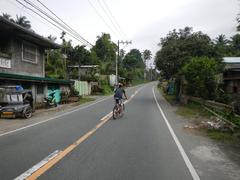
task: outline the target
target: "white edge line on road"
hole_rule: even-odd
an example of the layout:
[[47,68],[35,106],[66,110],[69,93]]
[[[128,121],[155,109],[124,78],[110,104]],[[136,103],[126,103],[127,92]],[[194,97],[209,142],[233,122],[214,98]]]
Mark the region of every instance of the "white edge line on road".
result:
[[191,162],[188,157],[183,148],[180,142],[174,132],[169,122],[164,113],[157,100],[154,89],[154,85],[152,89],[152,90],[154,97],[155,101],[160,112],[173,138],[183,158],[185,163],[189,170],[191,175],[192,175],[193,179],[194,180],[200,180],[200,178],[197,173]]
[[61,151],[57,150],[56,150],[37,164],[35,165],[31,168],[23,173],[19,176],[14,179],[15,180],[24,180],[32,174],[37,170],[46,164],[51,160],[57,156]]
[[85,109],[96,104],[108,99],[112,97],[110,96],[111,97],[107,97],[95,102],[85,106],[81,107],[65,113],[55,116],[46,120],[41,121],[33,124],[22,127],[8,132],[1,134],[0,133],[0,137],[20,131],[28,128],[33,127],[40,124],[56,119],[60,117],[65,116],[72,113],[80,110]]

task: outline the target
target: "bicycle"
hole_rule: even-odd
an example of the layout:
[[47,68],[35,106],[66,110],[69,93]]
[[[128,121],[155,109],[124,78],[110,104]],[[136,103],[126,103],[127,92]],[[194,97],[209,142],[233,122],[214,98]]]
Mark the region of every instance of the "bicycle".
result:
[[112,112],[113,116],[113,119],[116,119],[123,116],[124,114],[125,106],[122,99],[116,99],[116,101],[115,105],[113,109],[113,114]]

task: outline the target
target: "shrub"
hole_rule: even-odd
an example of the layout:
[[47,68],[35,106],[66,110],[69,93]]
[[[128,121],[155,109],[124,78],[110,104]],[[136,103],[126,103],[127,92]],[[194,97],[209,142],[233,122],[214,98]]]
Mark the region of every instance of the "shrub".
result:
[[187,81],[187,93],[192,96],[201,97],[205,99],[214,99],[215,97],[216,88],[217,82],[216,84],[215,78],[217,73],[218,65],[216,61],[214,59],[206,57],[198,57],[196,58],[192,58],[190,62],[185,65],[182,69],[182,72],[185,77]]

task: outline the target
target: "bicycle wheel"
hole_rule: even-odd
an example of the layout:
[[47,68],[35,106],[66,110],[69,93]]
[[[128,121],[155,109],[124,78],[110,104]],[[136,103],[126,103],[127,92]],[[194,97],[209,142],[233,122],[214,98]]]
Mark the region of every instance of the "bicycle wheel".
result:
[[114,106],[113,111],[113,119],[119,118],[118,117],[119,114],[117,106]]

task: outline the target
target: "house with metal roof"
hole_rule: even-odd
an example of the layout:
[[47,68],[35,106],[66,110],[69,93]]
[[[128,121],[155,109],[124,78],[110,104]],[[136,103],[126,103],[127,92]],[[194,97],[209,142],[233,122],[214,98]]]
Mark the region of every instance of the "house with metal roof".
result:
[[44,53],[46,49],[56,49],[61,47],[60,45],[53,42],[37,34],[33,31],[25,28],[2,17],[0,17],[0,85],[21,85],[23,88],[32,90],[36,102],[41,102],[48,89],[52,87],[57,88],[68,89],[72,82],[67,80],[63,80],[48,78],[45,77],[45,72]]
[[225,69],[223,75],[224,88],[227,93],[231,94],[235,94],[235,95],[240,93],[240,57],[225,57],[224,56],[223,61],[225,64]]

